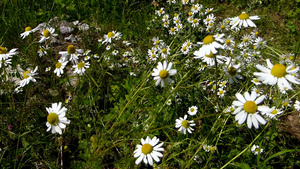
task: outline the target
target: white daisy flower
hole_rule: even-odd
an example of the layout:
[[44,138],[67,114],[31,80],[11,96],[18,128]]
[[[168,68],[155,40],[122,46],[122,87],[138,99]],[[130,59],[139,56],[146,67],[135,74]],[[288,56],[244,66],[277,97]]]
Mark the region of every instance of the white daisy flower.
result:
[[257,78],[254,78],[250,81],[256,85],[260,85],[261,84]]
[[45,72],[47,72],[51,70],[51,67],[47,67],[45,70]]
[[203,148],[206,152],[210,152],[210,150],[211,146],[205,144],[204,146],[203,144]]
[[0,54],[0,67],[1,69],[3,64],[4,67],[10,66],[8,65],[11,65],[12,61],[11,63],[11,58],[5,58],[7,59],[3,58]]
[[235,46],[235,42],[233,37],[229,36],[230,37],[227,37],[223,46],[224,46],[224,49],[229,49],[229,50],[233,48]]
[[211,24],[209,23],[214,23],[215,19],[216,21],[216,16],[215,18],[214,14],[211,14],[209,15],[202,21],[207,25]]
[[38,50],[37,54],[38,52],[39,57],[41,57],[46,55],[49,53],[45,50],[47,49],[49,48],[46,48],[42,47]]
[[108,33],[104,35],[104,41],[103,39],[102,44],[106,43],[110,43],[113,41],[111,40],[117,37],[121,37],[123,35],[119,32],[113,31],[112,32],[108,32]]
[[173,64],[171,61],[168,65],[167,61],[164,61],[163,64],[160,62],[158,64],[157,68],[154,68],[153,71],[152,76],[154,76],[154,80],[156,80],[156,85],[157,87],[160,83],[162,87],[163,87],[173,81],[170,78],[170,76],[176,75],[177,71],[176,69],[171,69]]
[[237,83],[238,83],[238,79],[243,79],[243,77],[238,73],[241,73],[240,66],[242,65],[238,64],[236,65],[231,63],[226,67],[225,73],[229,76],[229,82],[230,84]]
[[164,8],[159,9],[161,10],[156,10],[155,13],[156,14],[159,16],[163,15],[165,13]]
[[252,37],[249,33],[248,35],[244,35],[241,40],[243,41],[239,44],[240,48],[244,47],[248,47],[251,43],[252,45]]
[[217,94],[220,98],[223,98],[226,92],[226,91],[222,89],[224,88],[219,88],[218,90],[219,90]]
[[251,27],[256,27],[256,26],[252,20],[258,20],[261,18],[257,16],[249,16],[247,13],[243,12],[241,12],[243,13],[238,16],[233,18],[231,18],[231,25],[232,25],[231,29],[234,29],[236,27],[241,28],[242,26],[247,28],[248,26]]
[[170,106],[172,103],[171,99],[168,99],[166,103],[166,105]]
[[276,120],[276,116],[277,116],[283,113],[284,112],[279,109],[275,109],[277,108],[273,107],[271,108],[270,108],[269,112],[268,112],[265,114],[266,116],[272,118],[270,119],[275,118]]
[[78,57],[83,55],[81,54],[85,52],[84,51],[83,49],[77,49],[72,45],[68,45],[67,50],[68,51],[60,51],[59,54],[61,54],[64,59],[64,60],[68,60],[68,58],[70,62],[71,60],[73,63],[77,63],[79,58]]
[[178,33],[183,27],[184,26],[180,23],[176,25],[175,29]]
[[9,51],[8,52],[6,47],[1,47],[0,45],[0,56],[1,58],[6,60],[6,59],[10,58],[15,55],[19,54],[19,51],[18,53],[17,48],[14,48]]
[[261,49],[265,48],[267,42],[262,38],[261,37],[257,37],[254,41],[253,45],[255,46],[255,49]]
[[261,104],[265,98],[265,97],[266,96],[262,95],[257,98],[257,93],[252,91],[251,95],[247,92],[244,93],[244,96],[239,93],[236,93],[236,96],[237,100],[232,103],[236,108],[233,114],[236,115],[235,118],[239,125],[243,124],[246,120],[247,118],[247,125],[250,130],[252,127],[252,124],[257,130],[259,127],[259,123],[264,125],[266,124],[266,120],[260,115],[259,116],[259,112],[263,112],[263,113],[267,112],[271,109],[270,108],[266,106],[258,106],[258,104]]
[[169,20],[169,15],[167,14],[165,14],[162,19],[163,23],[164,22]]
[[258,155],[259,152],[260,154],[263,153],[264,150],[257,145],[253,145],[251,148],[251,150],[254,155]]
[[39,43],[43,43],[44,42],[52,37],[57,36],[57,34],[54,34],[55,30],[54,28],[50,27],[49,28],[45,28],[41,33],[41,40],[40,38]]
[[181,48],[181,52],[185,55],[187,55],[189,51],[189,49],[184,43]]
[[297,100],[296,99],[294,106],[295,109],[299,111],[300,111],[300,102]]
[[183,5],[187,5],[189,2],[189,0],[181,0]]
[[192,116],[196,115],[197,114],[197,110],[198,110],[197,106],[191,106],[190,108],[189,106],[188,114]]
[[187,131],[191,134],[194,129],[191,127],[197,125],[193,122],[195,121],[188,121],[187,119],[187,115],[185,115],[183,119],[181,116],[178,120],[177,118],[176,121],[175,127],[180,129],[178,131],[184,134],[186,134],[186,130]]
[[110,44],[109,46],[108,44],[106,47],[106,50],[110,50],[111,48]]
[[154,37],[152,38],[153,44],[153,45],[164,46],[164,44],[163,40],[160,40],[159,37]]
[[169,34],[172,35],[176,35],[176,28],[172,27],[169,31]]
[[29,35],[30,33],[35,32],[39,29],[35,28],[33,29],[30,27],[26,27],[25,30],[26,31],[20,34],[20,35],[22,39],[23,39]]
[[205,10],[205,14],[207,14],[213,11],[213,8],[206,8]]
[[194,27],[194,28],[198,26],[199,24],[199,19],[195,18],[193,20],[192,27]]
[[217,50],[215,50],[219,48],[223,49],[223,46],[216,41],[218,41],[222,43],[225,41],[221,38],[225,35],[223,34],[218,34],[216,35],[207,35],[203,40],[203,42],[199,42],[197,43],[203,45],[199,50],[194,52],[194,55],[198,56],[209,55],[212,53],[215,54],[217,53]]
[[191,9],[191,11],[193,14],[197,14],[203,7],[202,5],[197,3],[198,4],[193,5]]
[[57,76],[60,77],[62,73],[63,74],[64,73],[63,69],[64,69],[68,62],[69,61],[66,61],[62,59],[63,60],[58,60],[58,61],[55,66],[56,66],[56,70],[55,68],[54,73],[56,73]]
[[269,85],[273,85],[277,84],[278,88],[281,90],[288,90],[292,89],[292,87],[289,82],[296,84],[300,84],[300,80],[293,76],[293,73],[298,71],[299,67],[292,69],[294,65],[286,66],[282,64],[277,64],[273,65],[268,58],[267,60],[266,60],[268,68],[261,66],[263,65],[256,65],[257,69],[258,69],[263,72],[254,72],[254,75],[258,77],[257,79],[263,83]]
[[36,66],[34,70],[28,71],[23,72],[23,78],[25,78],[21,81],[20,82],[20,87],[24,87],[26,85],[30,83],[30,81],[35,82],[36,82],[36,79],[33,77],[38,74],[37,72],[38,66]]
[[115,50],[112,51],[112,55],[115,56],[119,53],[119,51],[115,49]]
[[170,47],[168,46],[164,46],[166,47],[160,48],[162,49],[158,51],[160,52],[162,58],[167,59],[168,55],[170,55]]
[[52,103],[52,107],[46,108],[46,109],[48,113],[46,126],[48,127],[47,132],[51,130],[52,134],[59,133],[61,136],[62,132],[62,129],[65,129],[66,125],[64,124],[70,124],[70,120],[69,120],[65,117],[67,110],[67,108],[63,107],[61,102],[57,103]]
[[153,166],[153,158],[157,163],[161,161],[160,160],[159,158],[164,156],[162,155],[164,154],[160,153],[164,151],[164,148],[162,148],[163,142],[159,144],[158,145],[159,139],[160,138],[154,137],[151,140],[149,136],[146,136],[148,137],[144,140],[142,137],[141,141],[141,145],[139,144],[135,147],[137,148],[134,152],[134,157],[138,159],[135,162],[136,165],[140,164],[142,161],[146,164]]
[[210,54],[201,53],[200,51],[195,51],[194,54],[195,55],[194,59],[199,59],[199,57],[202,61],[203,62],[207,63],[208,66],[213,66],[215,65],[215,61],[216,59],[219,64],[223,64],[224,62],[225,59],[226,61],[226,57],[225,57],[221,55],[214,55],[211,51]]
[[86,62],[82,61],[80,62],[76,65],[71,66],[75,69],[74,72],[75,73],[76,73],[80,75],[82,75],[85,71],[86,69],[90,67],[90,66],[89,62]]

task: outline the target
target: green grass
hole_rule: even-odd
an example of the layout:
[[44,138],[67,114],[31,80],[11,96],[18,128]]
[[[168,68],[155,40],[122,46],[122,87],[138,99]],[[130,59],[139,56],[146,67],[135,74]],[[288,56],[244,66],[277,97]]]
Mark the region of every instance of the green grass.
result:
[[[248,129],[246,122],[242,125],[236,125],[235,115],[223,112],[236,99],[235,94],[251,91],[253,72],[257,72],[256,64],[266,65],[265,59],[270,58],[273,64],[278,63],[280,59],[277,53],[295,53],[294,63],[299,65],[299,21],[297,17],[299,13],[299,1],[252,1],[228,0],[219,2],[208,0],[199,2],[206,8],[213,8],[218,21],[230,17],[237,16],[244,11],[251,15],[258,15],[261,19],[255,22],[259,28],[260,35],[267,41],[268,47],[261,50],[262,57],[253,56],[253,62],[246,62],[237,49],[232,54],[232,58],[238,58],[243,68],[241,73],[244,79],[235,84],[227,84],[225,96],[221,98],[217,97],[218,86],[215,90],[207,83],[227,80],[226,67],[220,64],[198,71],[203,65],[200,59],[193,59],[193,52],[202,46],[195,46],[186,56],[180,52],[181,46],[188,38],[194,43],[201,42],[208,33],[192,27],[186,23],[189,6],[182,7],[178,4],[171,6],[162,1],[157,1],[160,7],[156,7],[149,1],[140,1],[134,0],[120,1],[116,0],[66,1],[59,0],[51,1],[4,0],[0,2],[1,15],[0,30],[0,46],[10,49],[18,48],[19,54],[13,57],[11,63],[12,69],[16,70],[19,65],[24,71],[38,67],[38,74],[35,83],[31,82],[23,88],[22,94],[12,92],[19,85],[8,79],[16,78],[23,79],[23,70],[6,76],[8,69],[0,68],[1,78],[0,123],[0,168],[87,168],[151,168],[143,164],[135,165],[134,151],[143,138],[157,136],[163,144],[164,152],[161,161],[158,165],[162,168],[299,168],[299,140],[295,136],[300,127],[290,121],[290,117],[297,118],[299,113],[292,106],[284,109],[284,113],[277,120],[273,119],[258,129]],[[70,22],[77,20],[90,24],[90,30],[80,31],[75,25],[73,33],[79,40],[74,43],[64,41],[65,35],[61,35],[56,27],[58,43],[49,44],[48,54],[40,58],[37,52],[40,48],[38,32],[34,33],[22,40],[20,36],[26,26],[34,27],[43,22],[47,22],[56,16]],[[148,62],[147,51],[153,46],[152,37],[158,37],[171,47],[171,53],[168,57],[168,62],[176,62],[171,69],[177,69],[177,74],[171,77],[175,82],[163,88],[155,85],[152,74],[158,62]],[[83,75],[70,74],[73,70],[71,62],[67,65],[62,76],[58,77],[53,72],[60,56],[59,51],[65,51],[70,43],[78,49],[90,49],[92,54],[99,54],[99,59],[91,57],[90,66]],[[67,109],[66,117],[71,121],[62,135],[46,132],[47,113],[46,108],[57,102],[62,102]],[[293,85],[294,90],[282,95],[275,86],[262,85],[257,87],[267,96],[264,102],[267,106],[280,108],[286,99],[292,101],[291,106],[299,98],[299,85]],[[185,26],[181,33],[172,36],[162,27],[161,18],[154,13],[163,6],[172,19],[174,12],[179,13]],[[175,126],[175,120],[187,114],[188,108],[195,105],[199,108],[196,116],[189,116],[187,120],[193,120],[196,125],[192,134],[183,135]],[[114,40],[111,51],[106,51],[106,44],[100,44],[97,40],[113,30],[123,33],[121,41]],[[254,155],[250,150],[253,144],[258,145],[265,150],[262,154]],[[246,29],[231,35],[239,42],[242,35],[250,32]],[[218,147],[215,152],[206,152],[202,149],[205,144]],[[126,51],[131,51],[130,58],[135,58],[139,62],[128,61],[121,55]],[[122,45],[122,40],[130,40],[131,46]],[[115,57],[110,53],[116,48],[120,53]],[[68,103],[64,103],[69,96],[73,96]],[[53,68],[48,72],[44,72],[47,67]],[[134,72],[137,76],[131,76],[129,72]],[[172,105],[166,105],[170,98]],[[190,59],[189,68],[185,63]],[[287,125],[293,125],[293,130]],[[193,160],[196,155],[199,160]],[[122,63],[126,66],[117,66]],[[109,56],[111,60],[105,60]]]

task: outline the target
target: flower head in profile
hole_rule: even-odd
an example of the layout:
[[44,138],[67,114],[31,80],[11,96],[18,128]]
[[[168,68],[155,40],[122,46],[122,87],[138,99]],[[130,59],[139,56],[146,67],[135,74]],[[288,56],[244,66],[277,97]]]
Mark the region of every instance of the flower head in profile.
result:
[[20,35],[22,39],[26,39],[24,38],[27,37],[30,33],[35,32],[39,29],[37,28],[32,29],[31,27],[26,27],[25,30],[26,31],[20,34]]
[[0,46],[0,58],[5,60],[12,57],[13,56],[19,54],[19,51],[18,53],[17,48],[14,48],[8,51],[6,47],[4,47]]
[[71,122],[65,117],[67,110],[67,108],[63,107],[61,102],[57,103],[52,103],[52,107],[46,108],[46,109],[48,113],[46,126],[48,127],[47,132],[51,130],[52,134],[59,133],[61,136],[62,132],[62,128],[63,129],[67,126],[64,124],[68,124]]
[[198,56],[209,55],[212,53],[212,54],[216,54],[217,52],[216,48],[217,49],[219,48],[223,49],[224,48],[219,42],[223,43],[225,41],[221,38],[225,35],[223,34],[218,34],[214,35],[207,35],[203,40],[203,42],[199,42],[197,43],[202,45],[202,46],[199,50],[194,52],[194,55]]
[[157,68],[154,68],[153,71],[152,76],[154,76],[154,80],[156,80],[156,85],[157,87],[160,83],[162,87],[163,87],[173,81],[170,78],[170,76],[176,75],[177,71],[176,69],[171,69],[173,64],[172,62],[168,63],[166,62],[168,61],[164,61],[163,64],[160,61],[158,64]]
[[296,78],[295,74],[299,69],[298,67],[296,68],[292,65],[287,66],[282,64],[277,64],[273,65],[269,59],[266,60],[267,64],[267,67],[265,67],[261,65],[256,65],[256,68],[260,70],[262,72],[254,72],[254,75],[258,77],[256,78],[263,83],[268,85],[272,85],[272,86],[277,84],[277,85],[280,90],[280,91],[284,93],[285,90],[291,90],[292,88],[291,84],[289,82],[296,84],[300,84],[300,80]]
[[270,108],[266,106],[259,106],[259,104],[260,104],[264,101],[265,97],[264,95],[260,95],[257,99],[257,94],[254,90],[253,92],[252,90],[251,95],[247,92],[243,93],[245,94],[243,95],[239,93],[236,93],[236,96],[237,100],[232,103],[236,108],[233,114],[236,115],[235,118],[239,125],[243,124],[246,120],[247,118],[247,124],[248,128],[252,129],[252,124],[257,130],[259,127],[259,123],[265,125],[266,121],[259,113],[260,111],[263,115],[264,114],[270,110]]
[[294,104],[294,108],[299,111],[300,111],[300,103],[297,99]]
[[149,136],[146,136],[148,137],[144,140],[142,137],[141,141],[141,145],[139,144],[135,147],[137,148],[134,152],[134,157],[138,159],[135,162],[136,165],[140,164],[142,161],[146,164],[153,166],[153,159],[157,162],[161,161],[160,160],[159,158],[164,156],[162,155],[164,154],[160,153],[164,151],[164,148],[162,148],[163,142],[159,144],[158,145],[159,139],[160,138],[154,137],[151,140]]
[[34,70],[28,71],[23,72],[23,78],[25,78],[21,81],[20,82],[20,87],[24,87],[25,85],[29,84],[30,81],[35,82],[36,82],[36,79],[33,77],[38,74],[37,72],[38,66],[36,66],[36,68]]
[[248,27],[256,27],[255,22],[254,24],[253,20],[258,20],[261,18],[257,16],[249,16],[247,13],[243,12],[241,12],[243,13],[238,16],[233,18],[231,18],[231,25],[232,25],[231,29],[234,29],[236,27],[241,28],[242,26],[247,28]]
[[194,129],[191,127],[197,125],[193,122],[195,121],[188,121],[187,118],[189,116],[185,115],[183,119],[181,116],[178,120],[177,118],[176,121],[175,127],[180,129],[177,131],[184,133],[182,134],[186,134],[186,130],[187,131],[191,134]]

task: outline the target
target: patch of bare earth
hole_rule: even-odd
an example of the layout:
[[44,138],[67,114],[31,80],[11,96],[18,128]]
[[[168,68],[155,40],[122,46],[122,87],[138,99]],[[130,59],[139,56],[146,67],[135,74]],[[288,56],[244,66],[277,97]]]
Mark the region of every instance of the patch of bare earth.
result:
[[298,139],[300,142],[300,120],[299,116],[300,112],[294,112],[290,114],[282,117],[281,119],[282,123],[282,126],[279,127],[280,130],[285,131],[289,133],[294,137]]

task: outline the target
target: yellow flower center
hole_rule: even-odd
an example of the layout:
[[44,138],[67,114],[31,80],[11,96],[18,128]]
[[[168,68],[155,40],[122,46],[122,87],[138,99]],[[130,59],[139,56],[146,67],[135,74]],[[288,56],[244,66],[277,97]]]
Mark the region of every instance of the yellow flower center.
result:
[[230,21],[228,20],[227,19],[226,24],[230,24]]
[[29,71],[25,71],[23,74],[23,78],[26,79],[30,76],[30,72]]
[[6,54],[7,53],[7,49],[4,47],[0,47],[0,54]]
[[225,29],[225,25],[221,25],[220,29],[223,29],[221,30]]
[[211,12],[211,10],[207,10],[207,13]]
[[182,49],[184,50],[182,51],[186,51],[187,49],[188,48],[184,46]]
[[195,24],[199,21],[196,19],[194,19],[193,22]]
[[59,120],[58,119],[58,115],[55,113],[50,113],[47,117],[47,122],[51,124],[52,125],[57,125]]
[[177,25],[177,28],[180,29],[182,27],[179,25]]
[[190,42],[189,43],[188,41],[187,46],[190,46]]
[[219,93],[221,95],[224,93],[223,90],[220,90]]
[[48,31],[50,30],[45,29],[43,32],[43,36],[46,37],[48,37],[52,34]]
[[257,83],[259,82],[258,79],[254,79],[253,81]]
[[231,40],[229,39],[228,39],[224,42],[228,45],[232,44],[231,43]]
[[214,151],[216,149],[213,147],[214,146],[210,147],[210,151]]
[[110,32],[107,34],[108,38],[111,38],[115,36],[116,35],[112,32]]
[[284,102],[283,105],[286,107],[288,107],[289,103],[288,102]]
[[80,62],[80,64],[79,62],[77,66],[78,68],[79,69],[83,68],[85,64],[83,63],[85,62]]
[[249,15],[245,13],[243,13],[239,15],[239,19],[244,20],[245,20],[249,19]]
[[250,40],[247,38],[246,38],[242,41],[247,42]]
[[257,30],[255,33],[255,36],[258,36],[259,34],[259,32]]
[[289,60],[294,60],[294,58],[295,57],[291,56],[290,55]]
[[160,13],[164,12],[160,9],[159,12]]
[[156,44],[159,45],[160,43],[160,41],[158,40],[156,40]]
[[203,40],[204,45],[210,44],[210,43],[214,42],[214,39],[212,35],[207,35]]
[[246,102],[243,107],[243,108],[247,113],[254,114],[257,110],[257,104],[253,101],[246,101]]
[[189,128],[189,124],[187,120],[183,120],[182,123],[181,123],[184,128]]
[[61,68],[62,65],[59,61],[57,64],[56,62],[56,67],[57,69]]
[[213,58],[214,56],[214,55],[211,51],[209,55],[204,54],[206,55],[205,56],[209,58]]
[[72,45],[68,45],[67,50],[68,54],[74,54],[76,51],[75,47]]
[[190,110],[191,112],[195,112],[193,111],[196,109],[192,108]]
[[284,77],[286,74],[286,67],[284,65],[280,64],[275,64],[271,70],[271,74],[275,77],[279,77],[277,78]]
[[228,69],[228,73],[232,76],[236,75],[237,71],[236,68],[232,67],[229,67]]
[[171,28],[171,32],[175,32],[175,29],[173,28]]
[[193,15],[192,12],[189,12],[188,15],[191,16]]
[[152,54],[152,58],[155,58],[157,56],[154,54]]
[[207,18],[206,21],[209,22],[210,20],[210,18]]
[[162,53],[166,54],[167,53],[167,49],[165,48],[163,48],[162,51]]
[[27,31],[31,31],[32,30],[31,27],[26,27],[25,29],[26,33]]
[[146,155],[152,152],[153,151],[153,147],[148,143],[147,143],[143,145],[142,148],[142,152],[145,156]]
[[174,13],[174,17],[177,17],[179,15],[176,13]]
[[276,115],[278,112],[275,108],[272,112],[273,115]]
[[162,70],[159,72],[159,76],[161,79],[165,79],[169,77],[169,74],[167,70]]

